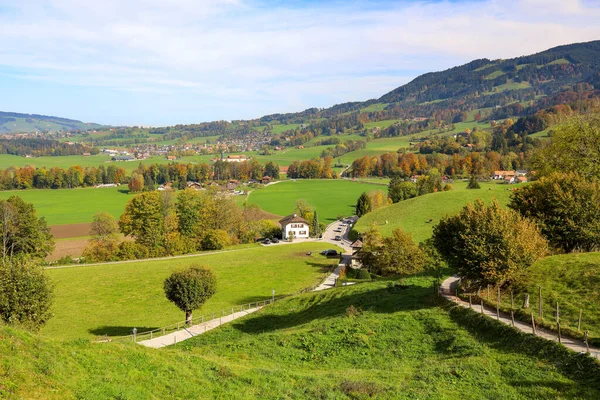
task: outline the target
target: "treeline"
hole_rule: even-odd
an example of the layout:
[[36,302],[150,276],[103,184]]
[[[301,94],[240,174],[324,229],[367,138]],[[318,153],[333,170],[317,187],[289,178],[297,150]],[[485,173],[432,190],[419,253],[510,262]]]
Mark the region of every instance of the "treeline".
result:
[[[281,228],[272,221],[260,220],[260,210],[256,207],[244,207],[237,205],[233,198],[215,190],[199,191],[188,189],[176,193],[165,191],[154,191],[139,194],[129,200],[118,222],[107,213],[96,214],[92,228],[92,239],[83,254],[85,262],[110,261],[165,256],[172,256],[206,250],[218,250],[230,245],[253,242],[256,237],[273,237],[281,234]],[[119,233],[130,237],[134,240],[121,241]]]
[[310,160],[300,161],[294,161],[288,168],[287,177],[294,179],[298,178],[305,179],[337,179],[337,173],[332,170],[332,166],[333,160],[331,156],[327,156],[322,158],[315,158]]
[[155,189],[155,184],[161,184],[172,183],[173,188],[184,189],[188,181],[203,183],[214,180],[221,181],[234,180],[247,181],[251,179],[261,180],[265,175],[275,179],[279,179],[280,169],[276,163],[270,162],[264,165],[255,160],[237,162],[218,161],[211,165],[205,163],[193,164],[177,164],[179,163],[145,165],[140,163],[139,167],[129,176],[124,168],[114,165],[94,167],[88,167],[74,166],[64,169],[57,167],[49,168],[37,168],[33,166],[19,167],[11,167],[0,171],[0,190],[27,189],[53,189],[87,187],[103,184],[127,184],[134,178],[139,180],[142,176],[141,185],[137,191]]
[[367,145],[367,140],[350,140],[345,142],[337,144],[335,147],[329,147],[322,151],[321,158],[330,157],[336,158],[342,156],[347,153],[358,150],[365,149]]
[[16,139],[0,139],[0,154],[7,154],[22,156],[29,155],[36,157],[45,156],[58,156],[81,155],[85,153],[95,154],[99,154],[99,149],[91,147],[84,146],[80,144],[69,144],[53,140],[38,138],[18,138]]
[[523,169],[527,158],[524,153],[509,152],[503,155],[495,151],[489,151],[484,153],[470,152],[465,155],[456,153],[451,156],[438,153],[429,154],[401,153],[389,153],[372,157],[366,156],[353,161],[348,173],[352,177],[358,178],[372,176],[398,176],[404,178],[426,174],[433,168],[448,176],[490,176],[495,170],[508,170]]

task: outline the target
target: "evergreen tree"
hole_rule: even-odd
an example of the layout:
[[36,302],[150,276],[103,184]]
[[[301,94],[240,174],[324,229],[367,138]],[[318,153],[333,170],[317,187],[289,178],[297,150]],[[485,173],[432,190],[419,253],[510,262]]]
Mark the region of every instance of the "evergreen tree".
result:
[[467,189],[480,189],[480,186],[475,176],[476,175],[471,175],[471,177],[467,186]]
[[371,201],[367,193],[363,192],[358,199],[355,209],[355,214],[359,217],[360,217],[366,214],[371,211],[372,207],[371,206]]
[[313,214],[313,217],[311,227],[311,232],[313,237],[319,237],[321,233],[319,221],[317,211],[315,210]]

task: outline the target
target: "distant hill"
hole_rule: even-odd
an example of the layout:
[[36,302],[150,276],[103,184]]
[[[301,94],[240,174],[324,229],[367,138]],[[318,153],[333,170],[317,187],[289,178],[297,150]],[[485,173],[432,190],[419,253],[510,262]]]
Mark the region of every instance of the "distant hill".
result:
[[25,114],[9,112],[4,112],[0,111],[0,134],[5,133],[19,133],[42,132],[75,131],[95,129],[101,128],[102,125],[91,123],[85,123],[80,121],[57,117],[32,114]]

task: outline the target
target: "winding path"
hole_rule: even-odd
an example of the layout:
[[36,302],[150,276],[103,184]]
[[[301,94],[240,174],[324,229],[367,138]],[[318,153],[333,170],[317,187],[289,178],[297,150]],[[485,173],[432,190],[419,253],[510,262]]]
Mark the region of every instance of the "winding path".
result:
[[[461,307],[470,308],[469,303],[453,295],[456,286],[460,279],[458,276],[453,276],[443,281],[440,288],[440,292],[445,298]],[[578,353],[587,353],[587,348],[584,342],[580,340],[562,336],[560,343],[567,348]],[[543,338],[554,342],[558,342],[558,338],[557,333],[541,327],[536,326],[536,335]],[[480,312],[489,317],[497,320],[496,309],[479,305],[473,304],[472,309],[476,312]],[[514,328],[526,333],[533,334],[533,330],[531,324],[515,320]],[[512,325],[512,321],[510,315],[500,312],[500,316],[499,321],[507,325]],[[590,346],[589,349],[591,355],[595,358],[600,359],[600,349]]]

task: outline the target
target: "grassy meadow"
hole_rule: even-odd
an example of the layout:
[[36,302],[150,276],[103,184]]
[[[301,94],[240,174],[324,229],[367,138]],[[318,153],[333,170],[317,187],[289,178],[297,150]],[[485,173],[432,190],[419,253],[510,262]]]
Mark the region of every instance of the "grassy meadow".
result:
[[366,283],[323,292],[306,294],[283,300],[256,313],[167,349],[156,350],[129,343],[94,344],[84,340],[59,341],[0,326],[0,397],[61,399],[80,398],[96,399],[107,398],[290,398],[363,399],[370,398],[411,399],[420,398],[453,399],[600,398],[600,368],[592,359],[570,352],[556,344],[518,332],[466,309],[441,307],[432,300],[430,279],[417,277],[404,280],[405,287],[387,287],[386,283]]
[[336,219],[338,215],[348,216],[353,215],[356,202],[361,193],[376,190],[388,191],[386,186],[345,180],[289,180],[254,191],[248,197],[248,203],[257,205],[264,210],[271,213],[284,216],[293,213],[298,199],[304,199],[316,208],[320,221],[328,223]]
[[[267,247],[258,245],[227,252],[207,253],[201,255],[174,259],[80,266],[46,270],[54,284],[56,298],[52,309],[54,316],[41,332],[45,336],[59,338],[87,338],[107,334],[112,336],[130,334],[134,326],[140,331],[163,327],[184,319],[184,313],[164,297],[163,281],[174,270],[194,264],[208,265],[218,278],[218,291],[196,315],[230,309],[234,306],[271,298],[271,290],[275,289],[277,296],[293,293],[320,281],[336,261],[318,255],[319,251],[332,248],[331,244],[312,242]],[[306,255],[310,250],[314,256]]]
[[506,205],[509,201],[511,190],[520,185],[509,185],[480,182],[481,189],[470,190],[466,189],[467,182],[458,181],[452,184],[453,191],[433,193],[402,201],[395,204],[378,209],[360,218],[353,229],[357,232],[363,232],[369,229],[373,223],[377,225],[383,235],[390,235],[395,228],[401,228],[405,231],[412,234],[414,241],[419,242],[431,237],[433,227],[442,217],[458,213],[467,203],[480,199],[487,203],[495,199],[502,205]]

